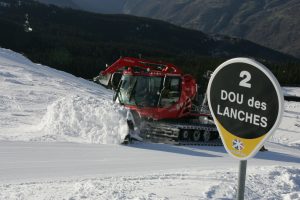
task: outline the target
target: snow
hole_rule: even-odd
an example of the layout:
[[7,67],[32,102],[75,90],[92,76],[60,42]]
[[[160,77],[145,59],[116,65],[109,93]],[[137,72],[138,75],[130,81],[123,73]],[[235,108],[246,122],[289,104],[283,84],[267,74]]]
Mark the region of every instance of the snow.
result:
[[[21,142],[0,142],[0,199],[85,199],[130,199],[231,199],[235,196],[238,170],[238,161],[228,156],[223,147],[182,147],[159,144],[137,144],[130,146],[69,143]],[[300,150],[289,147],[280,148],[280,145],[270,143],[268,147],[270,151],[259,154],[248,162],[248,170],[246,194],[247,199],[280,199],[284,197],[294,199],[299,195],[300,177]]]
[[[93,83],[60,71],[38,64],[33,63],[20,54],[0,48],[0,199],[18,200],[25,199],[174,199],[235,199],[237,185],[238,161],[230,157],[222,147],[175,146],[163,144],[143,144],[139,143],[128,146],[118,145],[122,140],[128,131],[125,118],[125,110],[121,107],[112,103],[112,93],[104,88]],[[245,199],[300,199],[300,102],[285,102],[285,109],[284,116],[279,128],[266,144],[269,151],[265,152],[260,152],[253,158],[248,161],[248,166]],[[283,88],[284,93],[293,96],[300,96],[300,88]]]
[[[146,175],[132,176],[123,176],[87,179],[67,180],[63,181],[31,182],[23,184],[3,184],[0,188],[1,193],[0,198],[3,199],[97,199],[176,199],[234,199],[236,192],[237,172],[233,170],[220,170],[216,172],[213,170],[169,170],[166,172],[162,171],[157,173],[151,173]],[[293,167],[279,167],[273,166],[271,167],[258,167],[248,169],[248,176],[245,199],[257,199],[261,200],[268,199],[300,199],[299,187],[300,177],[300,170]]]
[[298,87],[284,87],[283,90],[284,95],[287,96],[291,96],[300,97],[300,88]]
[[56,101],[47,108],[47,111],[42,120],[39,126],[41,131],[46,134],[42,138],[38,138],[39,140],[68,141],[78,142],[80,143],[87,142],[85,143],[120,144],[125,137],[128,130],[127,124],[125,121],[122,111],[119,107],[112,105],[106,100],[100,99],[96,99],[93,97],[82,97],[77,95],[75,96],[65,97]]
[[273,136],[271,136],[270,141],[284,145],[290,146],[294,146],[296,148],[300,149],[300,103],[298,102],[287,102],[286,100],[285,105],[285,110],[283,118],[278,130],[277,130]]
[[127,131],[127,126],[124,109],[112,103],[112,95],[110,91],[106,90],[100,86],[85,80],[60,71],[55,70],[48,67],[32,63],[21,55],[1,48],[0,53],[0,63],[1,69],[0,74],[1,88],[0,99],[0,124],[1,128],[0,133],[0,140],[21,141],[61,141],[110,144],[120,143],[126,135]]

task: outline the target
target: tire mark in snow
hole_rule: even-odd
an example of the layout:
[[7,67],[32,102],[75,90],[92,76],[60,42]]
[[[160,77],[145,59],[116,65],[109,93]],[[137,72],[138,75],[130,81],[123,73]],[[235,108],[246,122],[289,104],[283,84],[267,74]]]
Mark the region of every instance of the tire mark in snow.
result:
[[[0,199],[58,199],[150,199],[231,199],[235,198],[236,192],[237,172],[231,169],[227,171],[223,170],[215,171],[187,171],[150,174],[141,176],[121,177],[112,177],[65,181],[34,182],[19,184],[8,184],[0,185]],[[298,199],[300,186],[300,170],[292,167],[260,167],[260,168],[250,168],[248,175],[245,194],[245,198],[253,200],[282,199]]]

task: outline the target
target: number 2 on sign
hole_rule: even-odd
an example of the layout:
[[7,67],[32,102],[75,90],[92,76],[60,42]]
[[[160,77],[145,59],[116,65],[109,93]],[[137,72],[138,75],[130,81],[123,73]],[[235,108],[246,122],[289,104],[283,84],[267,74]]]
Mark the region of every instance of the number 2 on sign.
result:
[[251,88],[251,84],[249,82],[251,79],[251,74],[247,71],[241,71],[240,76],[240,78],[244,78],[240,81],[239,86],[250,88]]

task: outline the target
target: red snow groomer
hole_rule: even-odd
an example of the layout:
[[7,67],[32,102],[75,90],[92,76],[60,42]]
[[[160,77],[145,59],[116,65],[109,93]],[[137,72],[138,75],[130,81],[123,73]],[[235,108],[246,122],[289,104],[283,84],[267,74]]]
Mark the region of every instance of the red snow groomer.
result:
[[140,59],[128,57],[124,57],[119,59],[105,70],[101,71],[100,75],[94,78],[94,81],[113,89],[115,91],[113,99],[128,108],[127,121],[130,130],[125,142],[135,139],[140,140],[150,140],[153,142],[157,142],[181,144],[212,145],[221,145],[217,130],[211,118],[206,101],[205,95],[202,96],[203,101],[199,102],[200,96],[198,92],[196,80],[190,74],[184,74],[179,68],[172,64],[161,62],[156,62]]

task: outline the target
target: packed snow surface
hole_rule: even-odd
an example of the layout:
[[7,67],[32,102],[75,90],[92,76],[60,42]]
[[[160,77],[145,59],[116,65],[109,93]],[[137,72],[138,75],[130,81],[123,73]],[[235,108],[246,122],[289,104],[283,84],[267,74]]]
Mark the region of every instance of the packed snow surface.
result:
[[[168,170],[170,171],[137,176],[126,176],[85,179],[69,181],[50,181],[43,183],[32,182],[24,184],[19,184],[15,185],[7,184],[0,186],[0,199],[25,199],[29,198],[40,199],[135,199],[139,200],[150,199],[175,199],[179,200],[186,199],[235,199],[237,176],[237,172],[232,170],[221,170],[216,172],[213,170],[191,170],[187,171],[183,170]],[[293,167],[259,167],[248,169],[248,179],[245,199],[255,199],[259,200],[274,199],[300,199],[299,187],[300,177],[300,170]]]
[[[45,66],[33,63],[21,55],[5,49],[0,49],[0,199],[8,200],[39,199],[66,199],[70,200],[85,199],[223,199],[235,199],[237,185],[238,161],[230,157],[222,147],[175,146],[163,144],[143,144],[139,143],[129,146],[115,145],[120,143],[128,131],[125,116],[125,110],[121,107],[112,103],[112,93],[101,86],[63,72],[55,70]],[[248,161],[248,166],[245,199],[291,199],[295,200],[300,198],[300,102],[285,102],[285,109],[284,116],[279,128],[266,144],[269,151],[265,152],[260,152],[253,158]],[[300,88],[283,88],[285,94],[292,96],[300,96]]]
[[284,107],[285,105],[285,112],[284,112],[282,121],[278,129],[275,133],[269,140],[270,141],[284,145],[293,146],[296,148],[300,149],[300,102],[288,102],[286,101]]

